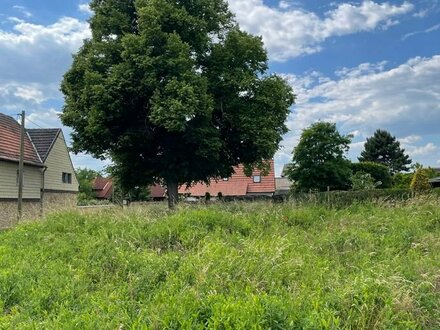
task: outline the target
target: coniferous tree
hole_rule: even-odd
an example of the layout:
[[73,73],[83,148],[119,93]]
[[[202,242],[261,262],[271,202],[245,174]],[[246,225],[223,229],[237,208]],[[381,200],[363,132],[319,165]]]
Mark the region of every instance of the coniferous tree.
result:
[[361,152],[361,156],[358,158],[360,162],[376,162],[388,166],[392,174],[402,171],[406,171],[410,169],[407,165],[411,164],[412,162],[408,155],[405,154],[405,150],[400,147],[400,142],[387,131],[378,129],[372,137],[368,138],[364,146],[364,151]]

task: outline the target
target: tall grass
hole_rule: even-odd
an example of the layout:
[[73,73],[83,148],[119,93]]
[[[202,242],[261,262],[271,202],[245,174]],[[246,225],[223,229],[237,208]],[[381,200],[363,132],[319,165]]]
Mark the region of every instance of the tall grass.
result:
[[99,213],[71,213],[54,215],[42,222],[26,224],[0,234],[0,328],[11,329],[327,329],[440,329],[440,212],[437,200],[430,199],[423,201],[413,201],[400,205],[357,204],[343,209],[332,209],[321,206],[274,205],[269,203],[230,203],[222,205],[183,207],[176,213],[170,213],[158,205],[126,211],[104,210]]

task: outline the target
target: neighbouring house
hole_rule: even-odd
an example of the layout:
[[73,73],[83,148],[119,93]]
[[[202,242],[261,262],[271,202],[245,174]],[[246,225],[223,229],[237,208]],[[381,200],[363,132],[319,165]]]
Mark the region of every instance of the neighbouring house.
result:
[[429,180],[429,182],[433,188],[440,188],[440,177],[435,177],[437,178],[433,178]]
[[113,196],[114,189],[113,184],[111,178],[105,178],[101,176],[98,176],[93,180],[92,185],[92,189],[95,194],[95,197],[100,200],[111,200]]
[[153,201],[161,201],[165,200],[167,196],[166,193],[166,188],[158,184],[153,184],[155,185],[150,186],[150,196]]
[[[44,210],[56,210],[76,206],[78,184],[65,140],[61,129],[26,129],[24,141],[24,161],[23,212],[24,218],[35,218]],[[18,167],[20,152],[20,136],[21,126],[15,119],[0,113],[0,227],[8,227],[17,216],[18,186]]]
[[287,173],[291,164],[285,164],[282,170],[281,177],[275,179],[276,181],[276,191],[275,195],[280,196],[286,197],[289,193],[292,185],[292,181],[287,177]]
[[179,193],[186,196],[200,198],[205,197],[208,192],[211,197],[216,197],[220,194],[224,197],[244,198],[244,197],[273,196],[276,190],[275,181],[274,161],[271,159],[269,173],[263,176],[260,170],[254,170],[251,177],[247,177],[244,173],[243,166],[240,165],[234,168],[235,173],[231,177],[222,179],[216,181],[212,180],[210,184],[198,183],[190,187],[183,186],[179,188]]

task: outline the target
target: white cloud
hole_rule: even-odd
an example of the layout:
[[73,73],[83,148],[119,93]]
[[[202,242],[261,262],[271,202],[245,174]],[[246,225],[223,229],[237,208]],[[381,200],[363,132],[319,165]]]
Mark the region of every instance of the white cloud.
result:
[[286,9],[290,7],[290,3],[286,1],[280,1],[279,4],[279,8],[284,9]]
[[5,31],[0,29],[0,69],[1,74],[0,79],[0,83],[12,81],[22,83],[32,83],[37,82],[44,84],[59,83],[63,74],[67,69],[72,61],[71,54],[77,51],[82,44],[84,39],[90,36],[89,24],[73,18],[63,17],[53,24],[49,25],[42,25],[25,22],[21,20],[16,21],[12,31]]
[[437,24],[431,27],[421,31],[417,31],[405,34],[402,38],[402,40],[405,40],[409,38],[410,37],[420,34],[424,34],[436,31],[436,30],[440,29],[440,24]]
[[413,14],[413,17],[419,18],[423,18],[428,14],[429,10],[428,9],[424,9],[422,10],[421,10]]
[[430,142],[423,146],[408,146],[406,151],[412,156],[414,157],[423,156],[428,156],[439,151],[439,147],[434,144],[435,143]]
[[286,75],[298,96],[297,103],[288,121],[288,126],[292,131],[286,138],[284,142],[286,153],[290,152],[296,144],[290,137],[297,137],[302,129],[319,120],[336,122],[342,133],[357,132],[353,147],[359,147],[359,143],[372,134],[378,128],[385,129],[397,136],[407,149],[409,153],[420,161],[434,163],[433,157],[426,159],[429,152],[439,151],[431,137],[438,137],[440,118],[440,55],[429,58],[416,57],[394,68],[386,69],[384,63],[374,64],[366,63],[352,69],[346,68],[338,71],[337,79],[331,79],[317,72],[313,72],[302,76]]
[[62,126],[59,116],[60,112],[52,108],[48,110],[42,110],[31,113],[25,118],[27,119],[26,124],[27,127],[36,128],[56,128]]
[[236,14],[237,20],[245,30],[262,36],[265,44],[269,51],[272,60],[281,61],[307,54],[315,53],[322,49],[322,43],[330,37],[347,35],[365,31],[371,31],[379,27],[385,28],[398,23],[393,18],[407,13],[413,10],[414,6],[406,1],[399,5],[392,5],[388,3],[378,3],[367,0],[358,5],[343,3],[325,13],[324,17],[320,17],[315,13],[299,9],[288,9],[286,1],[281,1],[279,5],[281,9],[268,7],[262,0],[229,0],[229,5],[232,11]]
[[87,3],[83,3],[78,5],[78,10],[84,13],[88,14],[92,14],[94,12],[91,9],[89,4]]
[[417,135],[412,135],[399,139],[399,142],[403,145],[408,145],[413,144],[422,140],[422,137]]
[[18,11],[24,16],[27,18],[29,18],[33,16],[33,15],[26,7],[18,5],[14,5],[13,8]]

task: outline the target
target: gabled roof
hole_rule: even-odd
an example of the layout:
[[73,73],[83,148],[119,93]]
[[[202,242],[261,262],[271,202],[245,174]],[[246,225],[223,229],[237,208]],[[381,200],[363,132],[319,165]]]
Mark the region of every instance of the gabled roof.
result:
[[150,196],[153,198],[164,198],[166,195],[166,189],[160,185],[159,184],[155,184],[151,186],[150,187]]
[[261,176],[261,171],[255,169],[252,174],[254,176],[260,176],[260,182],[254,182],[252,177],[247,177],[244,173],[244,169],[242,165],[240,165],[234,168],[234,174],[226,180],[211,181],[209,185],[202,183],[198,183],[188,188],[185,186],[179,187],[179,194],[189,194],[195,197],[203,197],[207,191],[212,196],[217,196],[220,191],[223,196],[243,196],[257,194],[273,194],[275,191],[275,180],[274,161],[270,160],[270,170],[267,176]]
[[[18,162],[20,157],[20,145],[21,127],[18,122],[11,117],[0,113],[0,159],[8,161]],[[43,167],[44,166],[28,134],[26,132],[24,142],[24,163],[30,165],[39,166]]]
[[26,129],[40,157],[43,162],[45,162],[52,147],[61,130],[62,129],[56,128],[51,129]]
[[92,183],[92,188],[95,192],[96,197],[102,199],[109,199],[112,197],[113,191],[113,183],[111,178],[104,178],[98,175]]

